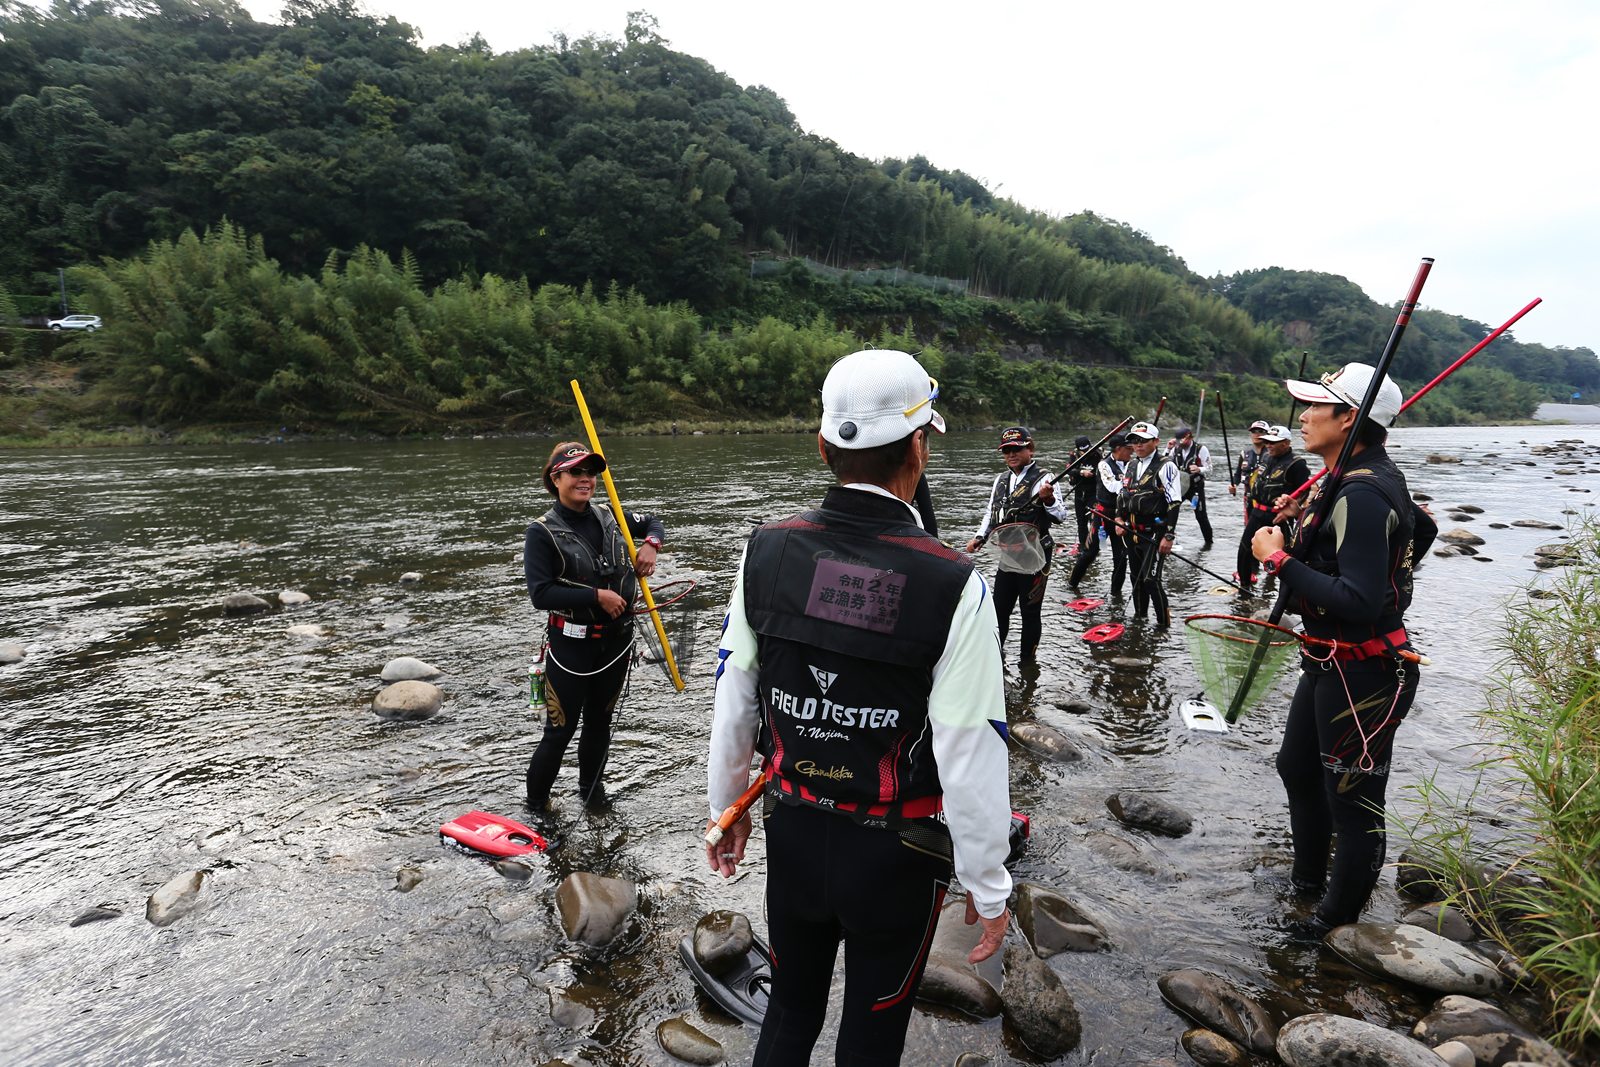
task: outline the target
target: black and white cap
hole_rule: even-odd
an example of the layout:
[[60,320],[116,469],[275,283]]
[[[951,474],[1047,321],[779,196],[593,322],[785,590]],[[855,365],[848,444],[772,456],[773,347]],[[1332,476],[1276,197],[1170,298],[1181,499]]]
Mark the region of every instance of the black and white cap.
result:
[[[1293,397],[1309,403],[1339,403],[1358,410],[1377,370],[1366,364],[1352,361],[1338,371],[1323,375],[1317,383],[1288,380],[1285,384]],[[1390,426],[1399,413],[1404,400],[1399,388],[1386,374],[1367,416],[1385,428]]]

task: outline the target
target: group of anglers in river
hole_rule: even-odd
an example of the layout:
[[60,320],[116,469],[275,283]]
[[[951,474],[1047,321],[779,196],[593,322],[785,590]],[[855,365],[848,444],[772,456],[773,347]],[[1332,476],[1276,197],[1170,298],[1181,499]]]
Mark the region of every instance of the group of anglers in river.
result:
[[[1010,798],[1001,646],[1013,603],[1023,600],[1023,648],[1039,641],[1029,572],[1006,569],[990,588],[969,557],[999,525],[995,506],[965,552],[932,536],[916,503],[930,456],[929,434],[943,431],[937,384],[909,354],[873,349],[840,359],[823,384],[819,453],[835,480],[815,509],[755,528],[738,569],[720,643],[707,767],[709,809],[727,829],[705,847],[711,869],[730,877],[743,859],[753,820],[735,802],[759,796],[767,863],[766,911],[774,975],[754,1063],[806,1064],[823,1024],[838,945],[846,943],[845,991],[836,1063],[897,1064],[938,915],[954,875],[965,889],[967,922],[983,926],[973,963],[996,952],[1008,927]],[[1276,764],[1288,795],[1294,850],[1291,890],[1317,902],[1309,917],[1285,924],[1287,937],[1307,942],[1358,918],[1377,880],[1385,852],[1383,806],[1394,733],[1412,705],[1418,678],[1403,620],[1412,594],[1412,564],[1436,531],[1383,446],[1401,403],[1399,389],[1370,366],[1351,364],[1317,382],[1290,381],[1289,391],[1308,405],[1299,421],[1306,450],[1341,472],[1300,502],[1286,493],[1275,504],[1285,519],[1250,532],[1251,561],[1277,578],[1309,636]],[[579,443],[562,443],[548,457],[543,482],[556,503],[527,530],[524,559],[531,602],[547,615],[547,724],[526,776],[534,818],[549,818],[550,793],[564,750],[578,730],[578,792],[586,804],[603,803],[606,750],[632,644],[630,606],[638,580],[650,576],[665,529],[655,515],[624,515],[645,540],[632,563],[615,515],[591,502],[605,459]],[[1123,474],[1112,514],[1146,604],[1166,619],[1158,569],[1183,492],[1153,424],[1136,423],[1108,457]],[[1031,501],[1055,519],[1065,510],[1036,474],[1028,432],[1012,427],[1000,441],[1009,469],[994,483],[993,501]],[[1109,483],[1097,478],[1089,490],[1103,503]],[[1095,543],[1085,532],[1079,568]],[[758,790],[749,776],[759,752]]]

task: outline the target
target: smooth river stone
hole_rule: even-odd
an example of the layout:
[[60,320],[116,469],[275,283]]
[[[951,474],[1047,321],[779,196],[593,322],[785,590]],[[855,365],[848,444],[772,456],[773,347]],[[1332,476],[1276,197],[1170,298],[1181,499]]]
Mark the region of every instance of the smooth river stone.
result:
[[0,665],[19,663],[24,659],[26,654],[24,649],[21,645],[13,643],[0,643]]
[[388,630],[399,630],[407,628],[411,621],[408,615],[400,613],[396,613],[384,617],[381,624],[383,629]]
[[919,999],[941,1004],[978,1018],[991,1018],[1001,1013],[1001,998],[997,987],[1003,983],[998,955],[975,965],[968,962],[968,957],[981,939],[982,927],[980,923],[965,925],[965,898],[957,898],[945,904],[940,913],[927,965],[916,994]]
[[302,591],[291,589],[284,589],[278,595],[280,603],[286,606],[294,606],[307,603],[311,600],[310,596]]
[[442,705],[444,694],[439,688],[427,682],[409,680],[395,683],[384,688],[373,700],[372,709],[381,717],[393,720],[415,720],[426,719],[437,713]]
[[1552,1067],[1565,1067],[1567,1060],[1559,1051],[1531,1030],[1497,1007],[1471,997],[1452,994],[1436,1001],[1431,1012],[1417,1023],[1412,1032],[1414,1037],[1438,1051],[1447,1043],[1460,1043],[1469,1049],[1478,1067],[1504,1067],[1515,1062],[1530,1062]]
[[422,871],[414,868],[403,868],[396,872],[396,883],[394,889],[402,893],[408,893],[425,880]]
[[1292,1019],[1283,1026],[1277,1041],[1277,1053],[1288,1067],[1442,1067],[1443,1061],[1427,1046],[1375,1024],[1332,1014],[1313,1014]]
[[96,922],[120,917],[123,913],[118,909],[106,907],[93,907],[80,914],[68,923],[69,927],[76,927]]
[[191,871],[172,878],[153,893],[147,900],[146,919],[156,927],[166,927],[190,912],[197,902],[197,897],[203,883],[203,872]]
[[1004,947],[1004,979],[1001,997],[1002,1010],[1013,1031],[1029,1050],[1050,1060],[1064,1055],[1078,1046],[1081,1036],[1081,1021],[1073,999],[1057,974],[1043,961],[1025,947],[1012,943]]
[[410,571],[402,574],[399,579],[400,583],[405,584],[413,584],[421,581],[423,576],[420,572]]
[[1270,1057],[1276,1045],[1278,1033],[1260,1004],[1236,989],[1224,979],[1198,970],[1186,969],[1164,974],[1157,983],[1162,996],[1176,1010],[1243,1047],[1263,1056]]
[[1457,909],[1441,903],[1434,903],[1414,910],[1402,917],[1402,923],[1414,925],[1439,934],[1459,944],[1476,940],[1476,934],[1469,920]]
[[1171,882],[1182,880],[1186,875],[1157,857],[1148,854],[1138,845],[1114,834],[1103,832],[1096,832],[1086,835],[1084,842],[1088,849],[1101,857],[1118,869]]
[[225,597],[222,601],[222,606],[225,613],[229,615],[247,615],[270,610],[271,606],[267,601],[248,593],[234,593]]
[[424,680],[438,677],[444,673],[430,664],[412,657],[399,657],[386,664],[381,673],[381,679],[386,682],[395,682],[409,680]]
[[1010,726],[1007,732],[1022,745],[1032,751],[1062,762],[1076,762],[1083,758],[1082,753],[1065,734],[1041,723],[1026,721]]
[[1474,505],[1466,504],[1464,505],[1457,505],[1453,510],[1475,515],[1483,513],[1483,508]]
[[1066,897],[1049,887],[1023,881],[1017,887],[1017,916],[1019,924],[1030,945],[1042,960],[1063,951],[1090,952],[1098,951],[1104,946],[1106,934],[1102,926],[1086,916]]
[[325,631],[323,626],[316,624],[299,624],[288,627],[286,631],[289,635],[314,638],[323,636]]
[[1477,1060],[1474,1052],[1470,1047],[1459,1041],[1450,1041],[1434,1047],[1434,1053],[1452,1067],[1476,1067]]
[[564,931],[569,939],[597,946],[607,945],[622,933],[638,905],[638,893],[634,883],[621,879],[608,878],[585,872],[574,872],[562,882],[556,893],[556,901]]
[[1202,1067],[1245,1067],[1251,1060],[1238,1046],[1221,1035],[1207,1029],[1196,1028],[1185,1031],[1180,1038],[1180,1043],[1186,1054]]
[[1437,454],[1428,454],[1425,461],[1430,464],[1439,464],[1462,463],[1461,458]]
[[1481,545],[1486,543],[1483,538],[1461,527],[1458,527],[1447,532],[1443,532],[1438,535],[1439,540],[1458,544],[1475,545]]
[[1369,972],[1446,993],[1480,993],[1497,991],[1504,986],[1504,978],[1492,964],[1447,938],[1420,927],[1403,924],[1363,924],[1339,926],[1324,941],[1342,957]]
[[706,914],[696,925],[692,942],[695,959],[711,976],[720,975],[747,957],[754,943],[753,930],[747,917],[741,913],[728,910],[719,910]]
[[681,1017],[673,1017],[661,1023],[656,1030],[657,1039],[662,1049],[674,1057],[685,1062],[701,1065],[711,1065],[721,1062],[724,1057],[724,1050],[720,1043],[690,1024]]
[[1189,813],[1150,794],[1126,791],[1107,798],[1106,805],[1119,820],[1132,827],[1150,830],[1173,836],[1182,836],[1192,831],[1193,819]]
[[1564,529],[1563,525],[1542,520],[1517,520],[1509,524],[1515,527],[1534,529],[1553,530],[1560,530]]

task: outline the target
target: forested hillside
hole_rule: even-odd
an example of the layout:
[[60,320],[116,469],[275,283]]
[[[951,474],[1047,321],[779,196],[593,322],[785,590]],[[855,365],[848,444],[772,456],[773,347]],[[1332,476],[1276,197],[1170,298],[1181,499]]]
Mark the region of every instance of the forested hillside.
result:
[[[282,25],[257,23],[231,0],[58,1],[48,12],[0,0],[0,318],[55,309],[55,269],[67,268],[73,308],[102,314],[105,330],[58,346],[26,331],[0,330],[0,433],[31,433],[51,420],[348,424],[391,430],[461,423],[530,427],[570,420],[563,376],[582,371],[617,418],[812,416],[819,379],[837,353],[892,333],[946,371],[946,407],[975,421],[1067,422],[1111,412],[1148,394],[1197,392],[1202,381],[1271,392],[1248,377],[1292,370],[1281,326],[1314,321],[1316,354],[1372,354],[1388,330],[1381,308],[1355,289],[1293,302],[1280,272],[1207,281],[1134,227],[1088,213],[1056,218],[996,197],[972,176],[916,158],[871,162],[801,128],[776,92],[737,84],[702,60],[672,50],[648,15],[632,15],[621,39],[590,37],[497,54],[481,41],[422,49],[410,27],[344,0],[288,0]],[[1458,388],[1438,416],[1526,416],[1541,389],[1594,370],[1594,360],[1520,345],[1540,387]],[[908,286],[873,288],[817,276],[798,257],[852,270],[892,267],[964,282],[964,292],[938,294]],[[1441,316],[1427,359],[1470,336],[1475,324]],[[787,261],[777,275],[758,274],[752,260]],[[1139,370],[1084,371],[1072,362]]]

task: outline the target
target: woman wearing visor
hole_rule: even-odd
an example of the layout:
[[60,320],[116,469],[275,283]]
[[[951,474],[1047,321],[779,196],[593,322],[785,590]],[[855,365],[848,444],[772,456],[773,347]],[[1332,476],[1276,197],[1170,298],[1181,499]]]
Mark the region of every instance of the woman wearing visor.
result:
[[534,607],[548,613],[545,657],[547,717],[542,738],[528,766],[526,784],[529,809],[537,815],[548,810],[551,791],[567,746],[582,725],[578,749],[578,792],[586,805],[600,805],[607,799],[602,777],[608,754],[612,716],[626,678],[633,641],[631,608],[637,589],[637,578],[652,575],[665,532],[662,522],[650,514],[626,513],[627,524],[635,536],[643,535],[633,566],[620,529],[609,507],[591,507],[599,474],[607,467],[604,458],[578,442],[556,444],[543,470],[544,487],[557,501],[526,530],[524,553],[525,582]]

